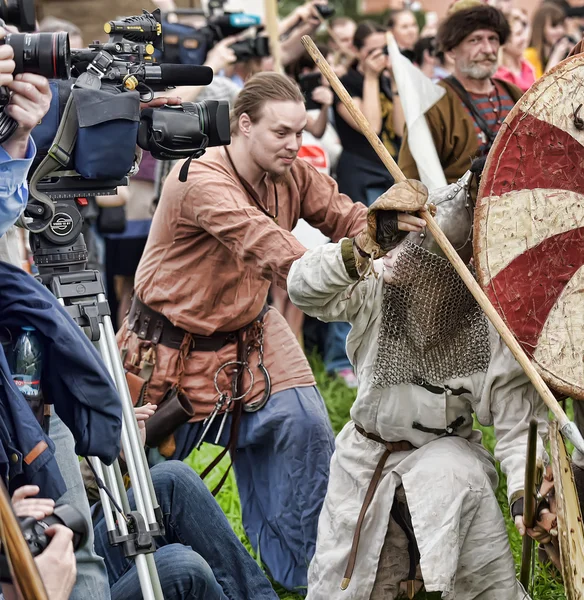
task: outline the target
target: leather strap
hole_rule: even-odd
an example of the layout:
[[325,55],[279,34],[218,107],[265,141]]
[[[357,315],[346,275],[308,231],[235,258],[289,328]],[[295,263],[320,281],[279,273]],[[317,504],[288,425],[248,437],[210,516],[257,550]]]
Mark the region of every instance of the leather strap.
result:
[[[142,302],[138,297],[134,296],[128,316],[128,326],[140,339],[152,341],[154,345],[160,344],[177,350],[181,348],[185,336],[188,332],[180,327],[173,325],[171,321],[161,313],[154,310]],[[227,345],[237,342],[237,332],[217,332],[209,336],[190,334],[192,341],[192,350],[204,352],[215,352]]]
[[478,111],[469,94],[458,80],[453,76],[449,76],[443,80],[457,95],[470,112],[478,126],[485,135],[488,141],[488,147],[490,148],[496,137],[496,133],[492,131],[483,117]]
[[355,425],[356,430],[362,435],[385,446],[385,450],[378,462],[368,488],[366,494],[357,522],[348,561],[343,580],[341,584],[341,589],[345,590],[349,585],[355,565],[361,531],[366,513],[373,499],[376,490],[381,479],[382,472],[386,462],[391,453],[411,450],[415,448],[409,441],[388,442],[384,440],[379,436],[366,432],[360,425]]

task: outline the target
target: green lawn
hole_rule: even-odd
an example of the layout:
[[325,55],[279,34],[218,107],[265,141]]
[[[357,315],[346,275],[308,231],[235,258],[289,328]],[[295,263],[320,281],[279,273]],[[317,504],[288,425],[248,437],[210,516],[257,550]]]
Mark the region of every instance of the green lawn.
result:
[[[318,386],[326,402],[335,434],[339,432],[349,418],[349,411],[355,395],[339,381],[330,379],[325,373],[322,363],[318,360],[313,360],[312,363]],[[231,473],[217,498],[237,534],[247,548],[251,550],[241,522],[240,502],[234,477]],[[538,565],[536,571],[532,595],[533,600],[565,600],[564,590],[559,576]],[[503,477],[497,493],[504,513],[511,542],[512,551],[518,565],[521,554],[521,540],[510,518],[506,500],[505,481]],[[185,461],[200,473],[218,452],[214,446],[204,445],[200,452],[195,452]],[[492,451],[494,444],[494,435],[491,428],[483,428],[485,446]],[[218,469],[205,480],[210,489],[220,480],[222,470]],[[300,600],[301,596],[289,593],[276,587],[281,600]]]

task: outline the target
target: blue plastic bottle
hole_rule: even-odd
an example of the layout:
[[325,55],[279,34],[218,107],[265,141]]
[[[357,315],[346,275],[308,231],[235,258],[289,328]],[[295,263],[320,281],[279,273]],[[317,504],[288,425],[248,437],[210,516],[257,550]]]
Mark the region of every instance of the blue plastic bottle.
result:
[[42,347],[34,328],[28,326],[22,328],[22,332],[18,338],[14,347],[13,358],[13,379],[15,383],[28,402],[33,406],[38,406],[42,401],[42,395],[40,382],[42,367]]

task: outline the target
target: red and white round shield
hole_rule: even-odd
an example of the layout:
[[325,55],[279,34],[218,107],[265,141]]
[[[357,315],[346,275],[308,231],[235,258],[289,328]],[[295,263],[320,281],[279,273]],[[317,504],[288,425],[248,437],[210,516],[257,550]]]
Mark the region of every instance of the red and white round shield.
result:
[[491,150],[484,170],[475,213],[474,246],[475,261],[480,284],[542,376],[551,387],[574,398],[584,399],[584,55],[578,55],[561,63],[532,86],[507,117]]

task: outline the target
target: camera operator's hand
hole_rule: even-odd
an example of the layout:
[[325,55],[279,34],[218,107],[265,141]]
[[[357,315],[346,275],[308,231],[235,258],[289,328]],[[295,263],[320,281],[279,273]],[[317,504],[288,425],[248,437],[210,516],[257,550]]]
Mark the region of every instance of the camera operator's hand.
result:
[[363,63],[363,68],[365,75],[376,77],[379,77],[383,71],[388,67],[388,57],[383,53],[381,49],[375,49],[366,58]]
[[[12,74],[15,68],[15,63],[13,59],[14,55],[12,47],[7,45],[2,45],[0,48],[0,86],[5,86],[13,81],[13,76]],[[0,39],[5,38],[5,32],[0,27]]]
[[329,3],[325,0],[311,0],[298,7],[295,12],[297,17],[302,21],[311,23],[313,26],[318,27],[321,22],[317,9],[314,6],[318,4],[325,5]]
[[217,43],[208,53],[204,65],[212,68],[214,74],[216,74],[228,66],[236,62],[237,58],[235,53],[231,46],[241,38],[238,36],[229,36]]
[[158,108],[167,105],[179,105],[182,103],[182,99],[179,97],[173,97],[159,96],[148,102],[140,102],[140,109],[149,108]]
[[61,525],[53,525],[45,531],[45,535],[52,538],[46,549],[34,559],[47,593],[49,600],[68,600],[76,580],[76,561],[73,546],[73,531],[66,527]]
[[15,76],[13,81],[6,85],[12,93],[10,101],[4,111],[18,123],[18,129],[3,146],[13,159],[25,158],[31,130],[39,124],[50,108],[51,94],[48,80],[40,75],[25,73]]
[[12,496],[12,507],[17,517],[32,517],[39,521],[52,514],[54,510],[55,504],[54,500],[47,498],[32,498],[40,492],[40,488],[35,485],[26,485],[17,489]]

